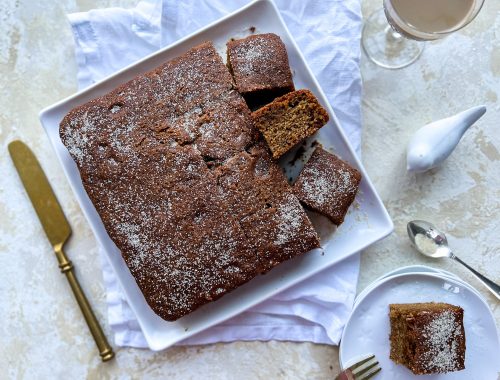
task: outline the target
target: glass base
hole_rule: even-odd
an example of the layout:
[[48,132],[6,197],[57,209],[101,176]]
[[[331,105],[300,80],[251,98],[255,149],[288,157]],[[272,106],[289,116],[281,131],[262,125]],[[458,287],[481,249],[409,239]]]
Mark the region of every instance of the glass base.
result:
[[397,69],[405,67],[411,64],[417,60],[424,49],[425,43],[408,39],[403,36],[392,29],[388,23],[384,10],[380,9],[372,14],[364,23],[362,35],[362,45],[365,52],[371,61],[382,67],[390,69]]

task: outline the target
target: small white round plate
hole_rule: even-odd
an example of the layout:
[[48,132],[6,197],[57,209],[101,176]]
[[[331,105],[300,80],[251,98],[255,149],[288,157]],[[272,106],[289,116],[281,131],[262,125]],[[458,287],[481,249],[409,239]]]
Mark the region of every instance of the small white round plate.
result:
[[[371,283],[357,295],[354,303],[353,308],[358,304],[360,300],[383,280],[397,275],[404,274],[434,273],[438,273],[444,278],[449,278],[458,282],[459,282],[470,290],[477,294],[482,299],[482,295],[474,288],[452,272],[423,265],[412,265],[408,266],[404,266],[391,271],[379,277]],[[359,360],[363,355],[356,357],[346,362],[344,368],[349,366]],[[342,344],[339,347],[339,356],[342,355]],[[500,380],[500,373],[498,379]]]
[[[404,266],[391,271],[379,277],[371,283],[356,296],[353,308],[358,304],[360,300],[383,280],[387,278],[402,274],[434,273],[438,273],[444,278],[449,278],[458,282],[477,294],[482,298],[482,295],[477,290],[453,273],[445,270],[418,264],[420,265],[414,265]],[[354,357],[345,363],[345,368],[359,360],[359,357]],[[339,346],[339,355],[342,355],[342,345]],[[499,380],[500,380],[500,373],[499,375]]]
[[391,271],[379,277],[372,282],[363,289],[356,297],[354,305],[356,305],[360,299],[361,299],[374,287],[381,281],[386,278],[405,273],[425,273],[429,272],[434,273],[440,273],[440,272],[448,274],[451,276],[455,276],[449,272],[435,268],[423,265],[410,265],[408,266],[404,266]]
[[467,286],[482,297],[478,291],[469,284],[453,273],[442,269],[439,269],[423,265],[411,265],[398,268],[383,275],[378,278],[371,283],[357,295],[354,302],[354,306],[372,289],[382,280],[393,276],[401,274],[416,273],[436,273],[441,274],[445,277],[448,277],[456,280]]
[[[380,378],[386,380],[396,380],[416,378],[421,379],[485,380],[497,378],[500,367],[499,361],[500,343],[493,315],[483,298],[476,292],[460,280],[438,273],[403,273],[384,278],[358,300],[345,327],[340,344],[340,363],[343,367],[351,358],[368,353],[375,354],[382,368]],[[464,308],[464,324],[466,339],[466,349],[465,370],[446,374],[416,376],[403,366],[396,364],[389,359],[390,346],[389,339],[390,328],[388,315],[390,303],[447,302]]]

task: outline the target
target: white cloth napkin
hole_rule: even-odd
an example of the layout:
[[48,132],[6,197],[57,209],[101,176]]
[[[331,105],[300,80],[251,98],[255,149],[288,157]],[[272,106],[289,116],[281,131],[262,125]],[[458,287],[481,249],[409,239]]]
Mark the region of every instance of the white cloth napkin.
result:
[[[78,65],[78,81],[80,89],[84,88],[159,48],[167,45],[247,3],[249,0],[205,0],[181,2],[174,0],[143,0],[133,9],[110,8],[69,15],[76,45],[76,54]],[[271,340],[304,341],[327,344],[338,344],[344,324],[352,308],[359,270],[359,254],[350,258],[287,290],[247,311],[223,323],[185,340],[180,344],[203,344],[241,340]],[[360,100],[361,94],[361,82],[359,69],[361,13],[359,0],[309,0],[299,1],[275,0],[287,25],[328,97],[350,141],[359,153],[361,130]],[[115,343],[120,346],[148,347],[133,312],[129,307],[115,276],[106,258],[102,255],[104,279],[107,293],[109,322],[115,334]]]

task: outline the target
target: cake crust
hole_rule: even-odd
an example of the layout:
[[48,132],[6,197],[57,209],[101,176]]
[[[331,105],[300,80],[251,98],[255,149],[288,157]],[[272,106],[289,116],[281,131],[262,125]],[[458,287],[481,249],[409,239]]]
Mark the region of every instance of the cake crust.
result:
[[459,371],[465,369],[465,355],[466,343],[463,322],[463,308],[445,303],[417,303],[415,304],[391,304],[389,313],[391,329],[390,339],[391,347],[390,358],[397,363],[405,366],[414,373],[418,375]]

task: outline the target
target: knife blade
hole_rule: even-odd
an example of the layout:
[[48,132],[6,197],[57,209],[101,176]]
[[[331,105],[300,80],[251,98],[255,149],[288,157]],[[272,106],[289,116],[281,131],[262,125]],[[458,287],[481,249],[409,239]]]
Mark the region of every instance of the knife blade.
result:
[[54,248],[59,244],[64,245],[71,234],[71,228],[55,195],[37,159],[28,147],[22,142],[18,140],[12,142],[8,145],[8,149],[20,178],[49,240]]
[[75,275],[73,264],[67,257],[63,249],[65,243],[71,235],[71,228],[44,172],[35,156],[28,146],[21,141],[17,140],[8,144],[8,150],[23,184],[45,232],[53,248],[59,263],[59,267],[66,276],[79,306],[93,336],[103,361],[108,361],[114,357],[114,353],[105,336]]

